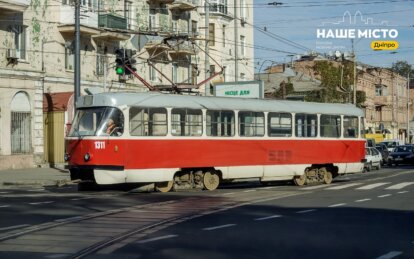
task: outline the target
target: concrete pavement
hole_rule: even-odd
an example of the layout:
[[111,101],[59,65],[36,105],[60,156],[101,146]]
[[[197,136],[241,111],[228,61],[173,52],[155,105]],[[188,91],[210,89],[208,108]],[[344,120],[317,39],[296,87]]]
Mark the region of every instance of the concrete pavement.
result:
[[27,168],[29,169],[0,170],[0,187],[23,185],[46,186],[60,186],[65,185],[70,183],[70,176],[69,171],[65,169],[51,168]]

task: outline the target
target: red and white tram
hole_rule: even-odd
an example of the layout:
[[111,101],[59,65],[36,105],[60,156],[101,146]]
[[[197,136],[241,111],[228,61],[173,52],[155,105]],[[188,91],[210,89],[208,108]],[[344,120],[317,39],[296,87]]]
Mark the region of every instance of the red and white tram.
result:
[[[363,111],[350,104],[329,104],[288,101],[173,95],[152,92],[150,93],[105,93],[79,97],[76,114],[69,134],[66,140],[66,153],[65,158],[69,164],[72,179],[79,179],[101,184],[138,183],[155,183],[156,188],[161,191],[168,191],[173,188],[200,187],[210,190],[216,189],[221,181],[244,178],[258,178],[262,181],[293,180],[297,186],[313,182],[323,182],[328,184],[338,175],[361,172],[363,168],[365,153],[365,142],[360,133],[363,128]],[[107,129],[107,122],[111,118],[115,123],[115,127]]]

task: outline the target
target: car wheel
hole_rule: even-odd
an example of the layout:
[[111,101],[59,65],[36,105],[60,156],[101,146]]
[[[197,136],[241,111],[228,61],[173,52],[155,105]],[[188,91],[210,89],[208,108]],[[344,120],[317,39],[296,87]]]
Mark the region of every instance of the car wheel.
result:
[[372,170],[372,163],[371,163],[367,165],[367,170],[368,172]]
[[380,170],[381,168],[381,163],[379,163],[377,167],[377,170]]

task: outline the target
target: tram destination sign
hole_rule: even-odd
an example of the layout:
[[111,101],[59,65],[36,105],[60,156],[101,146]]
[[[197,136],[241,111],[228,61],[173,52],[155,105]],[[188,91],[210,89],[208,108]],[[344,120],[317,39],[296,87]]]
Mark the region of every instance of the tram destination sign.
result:
[[214,86],[214,90],[213,95],[219,97],[225,97],[248,98],[255,98],[264,99],[264,92],[263,81],[243,81],[241,82],[233,82],[219,83]]

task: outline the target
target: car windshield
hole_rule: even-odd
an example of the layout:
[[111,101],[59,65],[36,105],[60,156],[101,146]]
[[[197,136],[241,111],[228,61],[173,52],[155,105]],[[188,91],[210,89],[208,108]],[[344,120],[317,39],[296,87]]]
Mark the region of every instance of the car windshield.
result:
[[396,152],[412,152],[413,148],[412,146],[399,146],[393,151]]
[[394,148],[396,146],[396,142],[381,142],[387,146],[387,148]]
[[107,123],[110,119],[119,127],[123,125],[124,121],[123,114],[119,109],[112,107],[97,107],[95,108],[78,109],[76,112],[69,135],[69,137],[99,136],[107,136],[110,134],[107,130]]

